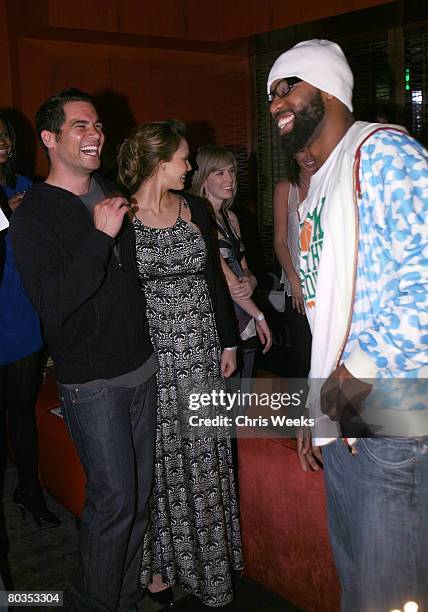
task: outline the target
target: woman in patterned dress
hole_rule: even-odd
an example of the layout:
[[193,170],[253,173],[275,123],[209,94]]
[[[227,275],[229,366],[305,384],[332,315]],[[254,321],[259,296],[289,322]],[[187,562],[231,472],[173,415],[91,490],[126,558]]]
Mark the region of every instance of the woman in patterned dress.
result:
[[209,144],[199,148],[196,157],[197,169],[193,175],[192,186],[192,193],[206,198],[211,204],[216,220],[222,267],[235,308],[235,314],[238,321],[241,341],[241,361],[236,375],[247,381],[252,377],[256,349],[258,348],[257,335],[264,346],[263,353],[267,352],[272,344],[272,336],[263,314],[251,297],[258,282],[249,268],[245,256],[245,250],[241,235],[238,219],[235,213],[230,210],[235,198],[237,189],[237,163],[234,154],[229,150],[217,145]]
[[134,223],[139,274],[146,299],[151,338],[158,358],[158,407],[156,451],[151,521],[144,540],[141,585],[154,593],[163,587],[178,584],[210,606],[227,605],[233,598],[232,572],[242,569],[239,519],[229,437],[203,434],[196,438],[183,435],[181,429],[189,408],[186,387],[192,380],[209,389],[222,377],[229,377],[236,368],[237,334],[233,319],[233,311],[218,261],[218,255],[209,212],[194,195],[182,194],[186,173],[191,169],[188,159],[189,150],[184,135],[184,124],[172,120],[139,125],[119,149],[119,178],[131,194],[135,210]]

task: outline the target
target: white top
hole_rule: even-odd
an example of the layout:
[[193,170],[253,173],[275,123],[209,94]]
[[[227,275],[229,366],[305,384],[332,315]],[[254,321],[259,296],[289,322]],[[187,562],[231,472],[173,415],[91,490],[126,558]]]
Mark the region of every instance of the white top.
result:
[[[299,270],[299,262],[300,258],[299,247],[299,235],[300,223],[298,209],[300,196],[298,186],[290,183],[288,198],[287,241],[292,263],[297,275]],[[291,297],[291,286],[287,276],[284,270],[282,270],[281,282],[284,286],[284,290],[287,296]]]
[[302,221],[300,237],[300,275],[302,279],[306,313],[313,337],[313,347],[311,359],[309,407],[311,415],[315,419],[314,444],[319,445],[325,444],[338,435],[337,425],[320,412],[320,390],[323,383],[332,372],[337,355],[337,347],[341,341],[341,326],[337,325],[338,319],[341,315],[339,304],[339,292],[337,283],[336,264],[330,233],[326,231],[326,212],[332,190],[335,186],[331,179],[342,144],[342,140],[318,171],[312,176],[307,197],[302,206],[300,212]]
[[6,216],[4,214],[0,208],[0,231],[4,230],[5,229],[9,226],[9,223]]

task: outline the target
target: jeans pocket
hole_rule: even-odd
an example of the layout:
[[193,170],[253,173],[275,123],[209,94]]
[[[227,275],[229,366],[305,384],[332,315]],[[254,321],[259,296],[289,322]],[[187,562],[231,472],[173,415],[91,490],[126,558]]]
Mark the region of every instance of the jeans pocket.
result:
[[97,401],[106,393],[106,387],[102,385],[98,385],[88,388],[76,386],[71,388],[60,384],[58,384],[60,398],[63,404],[65,402],[75,405],[79,405]]
[[384,467],[395,468],[405,467],[415,462],[415,445],[414,440],[403,438],[361,438],[359,441],[359,448],[364,451],[368,458],[374,462]]
[[76,404],[80,405],[85,404],[93,402],[97,402],[101,399],[103,395],[106,395],[107,389],[103,386],[101,387],[96,387],[88,389],[77,387],[73,390],[74,395]]

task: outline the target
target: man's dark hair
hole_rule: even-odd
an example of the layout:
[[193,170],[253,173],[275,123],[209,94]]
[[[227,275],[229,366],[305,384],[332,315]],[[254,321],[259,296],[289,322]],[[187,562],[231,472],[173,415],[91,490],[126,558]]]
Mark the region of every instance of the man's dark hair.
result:
[[65,120],[64,105],[70,102],[85,102],[95,105],[91,95],[76,88],[68,88],[51,97],[42,104],[36,114],[35,120],[37,136],[47,154],[47,150],[41,138],[41,132],[45,130],[55,133],[58,139]]

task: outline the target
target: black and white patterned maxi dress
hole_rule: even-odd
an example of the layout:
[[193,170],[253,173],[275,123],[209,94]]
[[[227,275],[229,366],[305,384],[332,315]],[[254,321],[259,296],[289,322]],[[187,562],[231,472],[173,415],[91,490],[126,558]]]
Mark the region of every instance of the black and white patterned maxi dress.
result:
[[151,338],[159,363],[157,375],[158,395],[156,446],[153,492],[151,498],[151,520],[144,539],[141,586],[146,588],[154,574],[160,574],[168,585],[178,584],[210,606],[221,606],[231,602],[233,571],[242,569],[239,517],[232,462],[230,439],[205,436],[198,439],[185,438],[180,433],[179,415],[188,407],[180,405],[179,381],[189,379],[210,380],[219,378],[221,352],[212,307],[204,274],[206,251],[205,242],[197,230],[182,219],[179,213],[176,223],[170,228],[158,229],[145,226],[135,217],[134,223],[139,273],[147,301],[147,313]]

